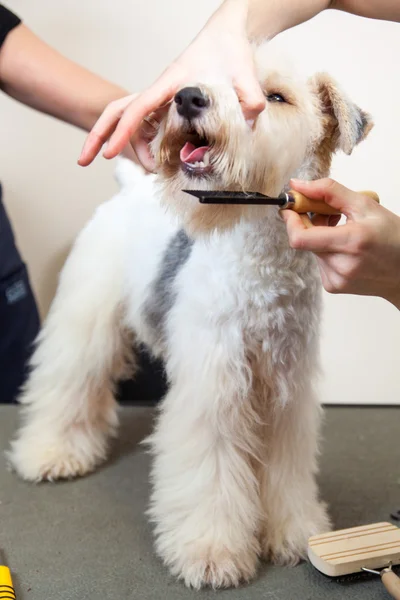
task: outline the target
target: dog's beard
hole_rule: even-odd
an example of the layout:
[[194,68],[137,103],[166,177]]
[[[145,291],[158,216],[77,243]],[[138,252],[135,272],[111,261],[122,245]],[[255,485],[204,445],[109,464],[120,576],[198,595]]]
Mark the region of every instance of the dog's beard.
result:
[[215,117],[208,117],[206,122],[198,120],[194,123],[186,122],[175,124],[166,122],[159,134],[159,139],[154,148],[159,173],[164,180],[178,179],[179,183],[183,182],[188,189],[206,189],[241,190],[245,189],[248,178],[249,170],[247,162],[249,154],[245,149],[249,142],[242,132],[232,130]]
[[194,124],[187,122],[176,123],[173,118],[166,120],[161,127],[153,148],[158,165],[159,182],[162,187],[162,199],[176,213],[189,233],[202,234],[217,230],[230,229],[242,219],[261,218],[266,212],[266,207],[257,208],[244,205],[203,205],[196,199],[186,194],[181,190],[214,190],[262,192],[271,195],[278,195],[286,182],[284,170],[277,165],[271,146],[261,133],[253,133],[235,123],[224,124],[214,116],[208,116],[205,122],[198,121]]

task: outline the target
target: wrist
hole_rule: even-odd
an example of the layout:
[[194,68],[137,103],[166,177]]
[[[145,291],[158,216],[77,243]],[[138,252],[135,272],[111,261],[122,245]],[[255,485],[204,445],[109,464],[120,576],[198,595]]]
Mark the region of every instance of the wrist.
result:
[[216,17],[220,17],[224,27],[226,27],[226,21],[228,21],[233,29],[244,35],[251,41],[260,42],[265,39],[272,39],[280,30],[278,25],[278,21],[281,11],[269,6],[268,0],[225,0],[221,6]]
[[307,21],[326,9],[331,8],[332,0],[310,0],[304,2],[289,0],[225,0],[215,15],[218,13],[223,14],[224,12],[228,14],[228,18],[232,18],[240,21],[244,31],[250,41],[260,42],[266,39],[271,39],[280,33],[284,31]]
[[225,31],[246,34],[249,5],[249,0],[224,0],[224,1],[207,23],[206,28],[211,27],[211,28],[215,27],[219,35],[223,34]]
[[282,19],[285,13],[285,9],[277,8],[274,2],[267,0],[247,0],[246,32],[249,40],[257,42],[262,42],[263,40],[272,39],[286,28],[282,25]]

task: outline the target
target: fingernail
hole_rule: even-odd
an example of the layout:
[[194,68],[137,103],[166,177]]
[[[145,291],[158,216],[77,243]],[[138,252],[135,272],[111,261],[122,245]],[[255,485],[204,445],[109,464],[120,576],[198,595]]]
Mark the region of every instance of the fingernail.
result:
[[308,181],[295,178],[291,178],[291,182],[295,184],[295,185],[298,184],[304,184],[308,183]]

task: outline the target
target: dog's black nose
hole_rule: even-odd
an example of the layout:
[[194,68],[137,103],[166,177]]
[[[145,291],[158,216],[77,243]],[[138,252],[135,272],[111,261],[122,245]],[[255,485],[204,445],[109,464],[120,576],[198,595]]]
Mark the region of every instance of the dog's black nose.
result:
[[208,106],[209,102],[207,98],[198,87],[187,87],[180,90],[175,96],[175,102],[177,106],[178,114],[188,119],[191,119],[200,115],[201,112]]

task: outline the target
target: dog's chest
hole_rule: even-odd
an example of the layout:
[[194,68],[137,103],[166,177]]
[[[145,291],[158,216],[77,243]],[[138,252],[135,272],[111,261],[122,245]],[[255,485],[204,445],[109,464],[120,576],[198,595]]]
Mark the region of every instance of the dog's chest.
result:
[[[313,295],[318,292],[320,286],[315,257],[311,253],[296,251],[290,248],[285,227],[281,219],[277,218],[254,224],[243,225],[230,235],[222,236],[202,245],[200,251],[203,255],[201,262],[207,265],[209,276],[203,284],[225,291],[238,310],[246,312],[248,321],[255,320],[256,325],[264,322],[268,310],[277,318],[280,314],[310,302]],[[226,299],[226,295],[220,295],[222,308]]]
[[308,343],[310,336],[315,337],[318,326],[321,297],[321,287],[315,259],[310,253],[295,251],[289,247],[285,226],[280,219],[276,222],[240,228],[231,235],[216,237],[206,242],[194,243],[191,256],[180,277],[178,293],[186,306],[190,305],[190,312],[196,320],[202,319],[206,326],[222,328],[234,324],[245,340],[246,345],[252,345],[267,352],[272,348],[279,348],[296,340],[302,344]]
[[320,286],[314,258],[311,254],[293,251],[289,247],[283,222],[279,219],[276,223],[271,223],[239,227],[231,233],[215,235],[207,239],[190,242],[183,232],[178,233],[169,245],[144,307],[144,314],[154,350],[158,346],[161,353],[165,352],[168,335],[178,322],[195,335],[202,331],[220,331],[222,335],[232,327],[248,348],[252,346],[259,356],[261,348],[266,353],[296,339],[302,343],[307,337],[307,328],[314,331],[319,312],[320,296]]

